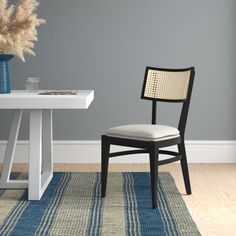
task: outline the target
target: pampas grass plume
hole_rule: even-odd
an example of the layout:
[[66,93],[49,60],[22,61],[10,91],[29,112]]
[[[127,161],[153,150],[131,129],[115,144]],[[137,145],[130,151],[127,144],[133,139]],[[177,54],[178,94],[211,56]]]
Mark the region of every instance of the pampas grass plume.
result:
[[29,53],[27,54],[35,55],[33,50],[35,41],[37,41],[37,32],[36,27],[47,22],[43,19],[39,18],[35,12],[39,4],[38,0],[19,0],[17,4],[9,6],[7,0],[0,0],[0,54],[15,54],[19,57],[25,62],[24,54]]

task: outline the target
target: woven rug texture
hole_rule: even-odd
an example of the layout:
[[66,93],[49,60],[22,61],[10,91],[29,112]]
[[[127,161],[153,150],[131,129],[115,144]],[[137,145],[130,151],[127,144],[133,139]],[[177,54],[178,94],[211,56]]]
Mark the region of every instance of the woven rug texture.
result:
[[[83,236],[95,236],[99,235],[106,236],[173,236],[198,236],[200,234],[194,222],[191,217],[171,175],[165,172],[159,173],[158,186],[158,209],[152,210],[151,205],[150,174],[145,172],[123,173],[109,173],[108,178],[106,198],[100,199],[100,173],[85,173],[55,172],[52,180],[40,201],[27,201],[27,190],[0,190],[0,235],[29,236],[35,235]],[[26,178],[26,173],[13,173],[11,179],[22,179]]]

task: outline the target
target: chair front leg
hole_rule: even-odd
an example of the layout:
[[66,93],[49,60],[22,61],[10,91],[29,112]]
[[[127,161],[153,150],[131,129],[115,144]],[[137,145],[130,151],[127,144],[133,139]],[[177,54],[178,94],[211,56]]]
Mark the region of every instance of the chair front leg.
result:
[[178,146],[179,153],[180,153],[182,157],[181,160],[181,166],[184,180],[185,186],[185,187],[187,194],[191,194],[191,187],[190,183],[188,167],[186,153],[185,146],[184,142],[181,142]]
[[155,147],[155,144],[151,149],[149,154],[150,156],[150,166],[151,184],[152,202],[152,207],[153,209],[157,208],[157,187],[158,169],[158,152],[159,152],[158,148]]
[[108,171],[109,159],[110,143],[108,141],[108,137],[104,135],[102,135],[101,153],[101,197],[105,197],[106,193],[107,177]]

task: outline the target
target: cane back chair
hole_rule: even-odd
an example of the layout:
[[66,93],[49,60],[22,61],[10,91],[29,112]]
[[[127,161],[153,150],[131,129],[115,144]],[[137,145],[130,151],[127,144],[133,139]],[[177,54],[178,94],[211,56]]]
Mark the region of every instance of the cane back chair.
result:
[[[151,188],[152,200],[152,207],[154,210],[157,206],[157,189],[158,167],[160,165],[166,164],[180,160],[181,164],[185,187],[187,194],[191,194],[191,189],[188,170],[184,139],[186,123],[187,119],[191,96],[195,72],[194,67],[179,69],[167,69],[151,67],[146,67],[141,97],[143,99],[147,99],[152,101],[152,120],[151,124],[125,125],[111,128],[101,137],[102,141],[101,160],[102,164],[101,171],[101,181],[102,179],[101,189],[102,197],[105,197],[108,171],[109,158],[124,155],[143,153],[149,153],[150,165]],[[173,102],[182,103],[182,108],[179,121],[178,128],[156,124],[156,102]],[[137,150],[133,150],[110,153],[110,145],[116,145],[137,148]],[[167,150],[160,150],[160,148],[169,147],[167,146],[178,145],[178,152],[175,152]],[[159,154],[171,155],[172,157],[163,160],[159,160]]]

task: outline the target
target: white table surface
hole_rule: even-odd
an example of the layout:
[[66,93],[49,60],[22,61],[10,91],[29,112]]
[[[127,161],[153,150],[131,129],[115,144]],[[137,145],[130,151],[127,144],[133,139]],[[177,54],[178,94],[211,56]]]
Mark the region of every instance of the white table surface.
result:
[[41,90],[36,93],[31,93],[24,90],[13,90],[8,94],[0,94],[0,109],[87,109],[93,100],[94,98],[94,90],[79,90],[77,95],[39,95],[38,92],[45,92]]

